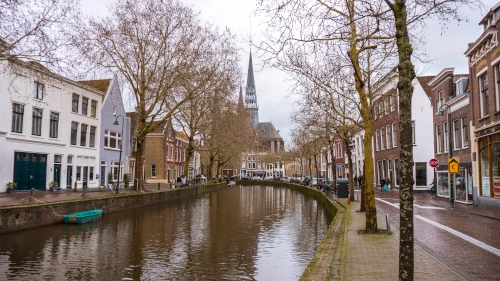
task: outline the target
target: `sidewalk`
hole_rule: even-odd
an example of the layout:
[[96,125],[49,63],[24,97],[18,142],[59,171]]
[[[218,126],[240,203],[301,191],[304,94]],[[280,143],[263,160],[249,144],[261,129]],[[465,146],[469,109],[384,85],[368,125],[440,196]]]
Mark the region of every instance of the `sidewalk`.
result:
[[[398,280],[399,230],[393,225],[391,225],[392,234],[358,234],[358,230],[363,230],[365,227],[365,213],[356,212],[360,206],[359,200],[351,203],[348,207],[348,220],[346,240],[343,249],[346,249],[341,258],[340,280]],[[439,261],[415,243],[415,280],[467,280]],[[385,219],[380,212],[378,218],[379,229],[385,229]],[[345,205],[347,200],[339,200]]]

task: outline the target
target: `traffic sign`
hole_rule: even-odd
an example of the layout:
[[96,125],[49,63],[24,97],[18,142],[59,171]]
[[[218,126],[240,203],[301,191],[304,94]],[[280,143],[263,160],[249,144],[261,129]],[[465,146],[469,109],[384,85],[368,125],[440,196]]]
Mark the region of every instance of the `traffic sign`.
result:
[[439,161],[436,159],[434,158],[429,161],[429,165],[433,168],[435,168],[439,166]]
[[459,172],[459,158],[448,158],[448,172],[451,174],[458,174]]

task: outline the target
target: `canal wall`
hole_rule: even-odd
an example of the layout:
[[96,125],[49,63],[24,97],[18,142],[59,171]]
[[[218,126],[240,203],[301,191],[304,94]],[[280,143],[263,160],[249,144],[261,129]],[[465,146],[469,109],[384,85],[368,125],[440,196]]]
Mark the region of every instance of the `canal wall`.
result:
[[340,272],[342,265],[341,260],[341,256],[346,247],[347,223],[347,217],[348,215],[346,206],[347,202],[346,199],[338,199],[331,200],[321,191],[315,188],[291,183],[271,181],[238,181],[237,184],[248,185],[266,185],[287,187],[312,196],[322,204],[324,209],[333,215],[333,219],[315,254],[304,271],[300,279],[301,281],[312,280],[339,280]]
[[64,215],[87,210],[99,208],[104,208],[104,214],[114,212],[122,211],[128,209],[156,204],[171,201],[182,198],[194,196],[198,194],[214,191],[227,186],[224,184],[209,184],[193,187],[178,188],[165,191],[158,191],[143,193],[126,193],[101,198],[95,197],[91,197],[68,201],[55,202],[32,205],[20,205],[4,207],[0,207],[0,234],[48,225],[64,222]]

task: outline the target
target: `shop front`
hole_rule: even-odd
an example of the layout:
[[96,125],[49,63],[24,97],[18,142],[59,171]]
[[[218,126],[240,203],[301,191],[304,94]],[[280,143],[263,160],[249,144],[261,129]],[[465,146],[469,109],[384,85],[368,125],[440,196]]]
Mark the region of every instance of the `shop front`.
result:
[[500,168],[499,170],[500,162],[500,134],[497,133],[492,135],[483,137],[479,139],[479,168],[481,178],[479,182],[479,197],[485,199],[500,199]]
[[472,166],[471,163],[460,163],[459,172],[458,174],[449,174],[446,165],[440,166],[436,172],[436,188],[437,196],[446,198],[450,198],[452,189],[454,193],[454,197],[456,202],[468,204],[472,204],[473,198],[472,190],[473,184]]

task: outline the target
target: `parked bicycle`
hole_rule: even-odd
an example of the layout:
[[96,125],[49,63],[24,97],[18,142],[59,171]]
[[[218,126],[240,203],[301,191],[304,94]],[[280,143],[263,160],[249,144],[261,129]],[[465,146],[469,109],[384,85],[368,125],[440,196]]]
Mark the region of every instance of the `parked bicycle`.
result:
[[325,194],[329,199],[333,199],[334,193],[334,191],[332,187],[328,185],[324,185],[326,186],[323,186],[323,190]]

